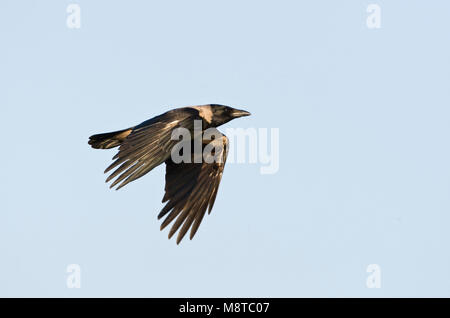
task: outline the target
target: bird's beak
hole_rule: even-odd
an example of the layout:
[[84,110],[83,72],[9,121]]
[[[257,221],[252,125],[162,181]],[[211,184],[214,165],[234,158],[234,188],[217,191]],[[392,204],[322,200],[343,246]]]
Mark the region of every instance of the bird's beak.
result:
[[237,118],[245,116],[250,116],[251,114],[251,113],[244,110],[242,110],[234,109],[232,113],[233,118]]

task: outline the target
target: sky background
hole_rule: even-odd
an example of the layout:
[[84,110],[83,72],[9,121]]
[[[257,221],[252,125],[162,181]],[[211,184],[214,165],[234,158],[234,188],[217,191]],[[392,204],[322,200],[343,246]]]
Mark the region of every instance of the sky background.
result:
[[[450,296],[450,147],[450,58],[448,1],[334,1],[196,1],[30,1],[4,0],[0,1],[0,121],[2,129],[0,182],[0,296],[110,297],[325,297]],[[174,107],[220,102],[249,110],[252,116],[230,122],[222,128],[280,128],[280,170],[274,175],[261,175],[259,164],[227,164],[212,215],[206,216],[194,240],[184,240],[179,246],[167,239],[168,229],[160,233],[157,219],[164,188],[164,169],[163,165],[117,192],[108,189],[103,172],[116,151],[92,150],[86,143],[91,134],[130,127]],[[72,2],[81,6],[81,29],[68,29],[66,7]],[[366,7],[372,2],[381,6],[381,29],[368,29]],[[81,269],[81,288],[67,288],[67,265],[78,263]],[[367,288],[367,265],[378,264],[381,269],[381,288]]]

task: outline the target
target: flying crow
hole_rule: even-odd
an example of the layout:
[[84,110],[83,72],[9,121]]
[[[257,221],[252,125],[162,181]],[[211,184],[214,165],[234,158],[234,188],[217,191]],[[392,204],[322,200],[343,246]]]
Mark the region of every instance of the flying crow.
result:
[[[118,131],[93,135],[89,139],[89,144],[95,149],[109,149],[119,146],[119,151],[113,158],[114,162],[106,169],[105,173],[115,170],[107,177],[106,182],[116,179],[111,183],[111,188],[118,185],[117,190],[129,183],[141,177],[160,164],[165,163],[166,167],[165,184],[165,194],[161,202],[167,202],[159,214],[158,219],[166,216],[161,225],[161,230],[175,220],[169,233],[169,240],[181,226],[177,239],[177,245],[190,228],[190,240],[194,237],[207,209],[209,214],[214,204],[226,159],[229,139],[214,128],[236,118],[250,115],[249,112],[222,105],[210,104],[211,105],[194,106],[174,109],[146,121],[136,126]],[[172,138],[172,132],[178,128],[183,128],[191,133],[188,142],[192,144],[192,153],[188,156],[194,160],[177,162],[173,160],[172,151],[179,141]],[[210,144],[214,150],[200,162],[194,158],[195,141],[199,139],[195,134],[196,122],[201,124],[200,142],[202,154],[206,147]],[[203,134],[208,129],[217,132],[221,137],[207,140]],[[182,148],[177,154],[183,154],[186,148]]]

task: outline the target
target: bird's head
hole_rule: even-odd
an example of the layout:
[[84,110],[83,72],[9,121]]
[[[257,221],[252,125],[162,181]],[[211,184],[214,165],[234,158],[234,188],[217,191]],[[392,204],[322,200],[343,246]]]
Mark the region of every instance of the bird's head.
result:
[[216,104],[210,104],[212,105],[208,105],[211,111],[211,115],[210,122],[211,126],[216,127],[217,127],[230,121],[236,118],[252,115],[250,113],[246,111],[233,108],[229,106],[220,105]]

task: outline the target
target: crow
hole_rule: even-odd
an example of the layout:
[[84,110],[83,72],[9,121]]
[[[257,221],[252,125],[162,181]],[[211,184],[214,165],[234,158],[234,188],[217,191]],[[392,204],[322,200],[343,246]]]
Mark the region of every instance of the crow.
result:
[[[87,143],[96,149],[107,149],[118,147],[119,151],[113,158],[114,162],[106,168],[105,174],[115,169],[107,178],[106,183],[116,178],[111,184],[110,188],[117,186],[116,190],[141,177],[160,164],[165,163],[166,168],[165,181],[165,194],[161,202],[167,202],[158,215],[158,219],[166,216],[160,227],[161,231],[175,219],[168,236],[169,240],[179,229],[176,241],[178,245],[190,228],[190,240],[195,235],[207,209],[209,214],[212,209],[217,193],[223,172],[228,150],[228,138],[215,128],[236,118],[250,115],[249,112],[218,104],[199,105],[174,109],[146,121],[136,126],[117,131],[92,135]],[[179,141],[172,138],[172,132],[178,128],[185,128],[191,133],[188,141],[191,145],[190,149],[195,149],[194,141],[200,139],[202,155],[206,146],[211,144],[214,151],[199,162],[195,160],[193,150],[189,156],[191,160],[177,162],[173,160],[172,151]],[[208,129],[212,129],[216,138],[207,140],[203,133]],[[202,124],[200,137],[195,137],[195,121]],[[182,148],[178,153],[182,155],[186,148]]]

